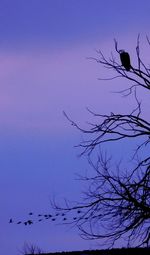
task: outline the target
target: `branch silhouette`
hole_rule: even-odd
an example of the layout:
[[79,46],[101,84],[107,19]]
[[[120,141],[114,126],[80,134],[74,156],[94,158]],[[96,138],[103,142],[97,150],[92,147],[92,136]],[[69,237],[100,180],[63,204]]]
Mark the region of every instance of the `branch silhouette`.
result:
[[[98,58],[88,58],[109,69],[113,70],[118,74],[113,77],[99,80],[110,80],[118,78],[123,78],[135,83],[134,84],[119,92],[125,96],[132,95],[136,103],[136,108],[129,113],[123,114],[111,112],[110,114],[102,114],[96,113],[88,109],[89,113],[93,115],[96,121],[90,124],[87,128],[83,128],[74,121],[64,112],[65,116],[71,124],[84,135],[84,140],[78,145],[82,150],[81,155],[87,155],[89,164],[94,171],[94,176],[85,176],[80,178],[88,183],[88,188],[84,193],[85,197],[82,202],[78,203],[73,206],[69,205],[59,207],[56,202],[52,206],[57,210],[64,210],[73,211],[79,209],[84,211],[82,217],[75,221],[80,231],[82,237],[86,239],[104,239],[104,243],[112,247],[118,239],[124,238],[128,246],[149,246],[150,242],[150,157],[145,155],[148,153],[150,138],[150,124],[149,120],[143,117],[141,103],[136,95],[139,88],[150,90],[150,69],[144,63],[140,55],[140,38],[138,35],[136,49],[137,67],[133,66],[128,52],[118,49],[118,44],[115,39],[115,50],[119,56],[120,62],[116,61],[112,53],[109,59],[105,57],[101,50],[97,50]],[[137,159],[135,165],[124,171],[120,165],[112,166],[111,159],[100,151],[97,157],[97,162],[92,162],[91,157],[96,149],[105,144],[112,143],[122,141],[120,140],[137,141],[141,141],[133,155],[133,159]],[[143,148],[142,155],[142,159],[138,159],[138,151]],[[148,45],[149,41],[147,37]]]

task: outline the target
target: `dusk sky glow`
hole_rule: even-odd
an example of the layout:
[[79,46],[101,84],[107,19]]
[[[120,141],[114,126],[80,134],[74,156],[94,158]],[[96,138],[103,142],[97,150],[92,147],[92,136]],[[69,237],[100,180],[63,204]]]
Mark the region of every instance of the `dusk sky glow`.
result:
[[[87,121],[91,118],[85,107],[101,113],[108,113],[112,111],[129,111],[135,105],[131,98],[122,98],[119,94],[111,93],[128,85],[125,80],[99,81],[99,77],[111,77],[114,73],[108,71],[93,61],[86,59],[91,56],[97,56],[95,50],[100,48],[108,58],[112,51],[116,54],[114,48],[114,38],[118,40],[119,48],[129,50],[132,61],[135,61],[135,47],[138,33],[141,33],[141,48],[147,62],[149,59],[146,53],[145,36],[150,36],[149,30],[150,24],[150,1],[125,0],[127,1],[114,0],[0,0],[0,138],[0,202],[1,206],[0,215],[0,255],[18,255],[25,242],[36,244],[46,252],[88,249],[98,248],[97,242],[82,240],[78,234],[78,230],[63,226],[58,226],[50,222],[38,223],[28,227],[8,224],[10,218],[23,218],[31,211],[37,213],[50,211],[49,199],[53,194],[59,199],[65,197],[71,200],[78,200],[83,185],[75,179],[75,173],[83,173],[88,167],[86,159],[77,157],[79,150],[73,146],[80,142],[81,134],[69,124],[62,112],[66,111],[71,118],[84,126]],[[122,151],[128,151],[128,144],[123,147],[119,145]],[[148,99],[145,95],[145,104],[148,104]],[[120,156],[120,148],[115,154]]]

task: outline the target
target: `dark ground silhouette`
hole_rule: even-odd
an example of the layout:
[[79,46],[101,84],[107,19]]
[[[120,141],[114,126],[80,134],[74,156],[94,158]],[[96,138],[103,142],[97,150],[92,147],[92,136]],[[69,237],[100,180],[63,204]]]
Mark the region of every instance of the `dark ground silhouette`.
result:
[[[119,249],[99,250],[88,250],[78,251],[64,252],[48,253],[39,253],[42,255],[135,255],[149,255],[150,253],[150,248],[123,248]],[[31,255],[33,254],[28,254]]]

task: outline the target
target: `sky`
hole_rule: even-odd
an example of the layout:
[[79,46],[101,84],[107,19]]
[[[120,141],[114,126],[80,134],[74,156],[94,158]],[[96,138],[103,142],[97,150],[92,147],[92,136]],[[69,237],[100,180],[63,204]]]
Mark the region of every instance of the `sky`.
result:
[[[129,50],[134,60],[136,39],[139,32],[143,42],[149,33],[150,15],[150,1],[88,0],[0,0],[0,203],[1,207],[0,214],[0,254],[7,255],[18,255],[25,242],[37,245],[42,249],[49,252],[98,248],[98,243],[81,239],[77,229],[71,229],[65,226],[56,225],[50,222],[44,222],[27,227],[8,223],[10,218],[22,219],[31,211],[38,213],[51,211],[49,200],[53,195],[59,200],[65,198],[72,200],[80,199],[82,187],[82,183],[76,180],[76,173],[83,173],[88,166],[86,158],[78,158],[79,150],[73,146],[81,142],[81,134],[73,128],[63,115],[63,110],[74,120],[84,126],[86,121],[90,119],[86,107],[101,113],[108,113],[113,110],[128,111],[133,105],[132,98],[121,98],[120,94],[111,93],[121,87],[127,86],[125,81],[120,84],[120,80],[106,81],[98,81],[99,77],[108,77],[108,71],[93,61],[89,61],[86,57],[96,56],[95,49],[101,49],[108,57],[114,49],[114,37],[118,42],[120,48]],[[117,155],[128,148],[120,146],[116,151]],[[145,49],[143,45],[143,52],[148,59]]]

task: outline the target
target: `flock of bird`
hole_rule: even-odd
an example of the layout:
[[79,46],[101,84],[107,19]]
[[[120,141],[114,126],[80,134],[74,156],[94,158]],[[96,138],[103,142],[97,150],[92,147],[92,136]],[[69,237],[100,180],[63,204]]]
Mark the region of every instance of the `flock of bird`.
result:
[[[58,220],[59,218],[60,222],[64,222],[68,220],[71,221],[76,221],[80,218],[85,219],[83,220],[87,220],[89,218],[87,217],[82,217],[84,216],[79,217],[79,215],[80,214],[82,214],[83,215],[81,210],[77,210],[76,212],[78,215],[78,216],[73,216],[70,218],[69,219],[66,215],[66,213],[56,213],[52,215],[53,214],[40,214],[36,215],[37,219],[36,222],[40,222],[46,220],[51,220],[53,222]],[[24,224],[25,226],[30,225],[31,225],[36,221],[32,219],[36,216],[35,215],[33,212],[29,212],[31,213],[28,213],[28,216],[31,218],[27,220],[17,221],[13,220],[15,219],[10,218],[9,222],[10,224],[14,223],[19,225],[20,224]]]

